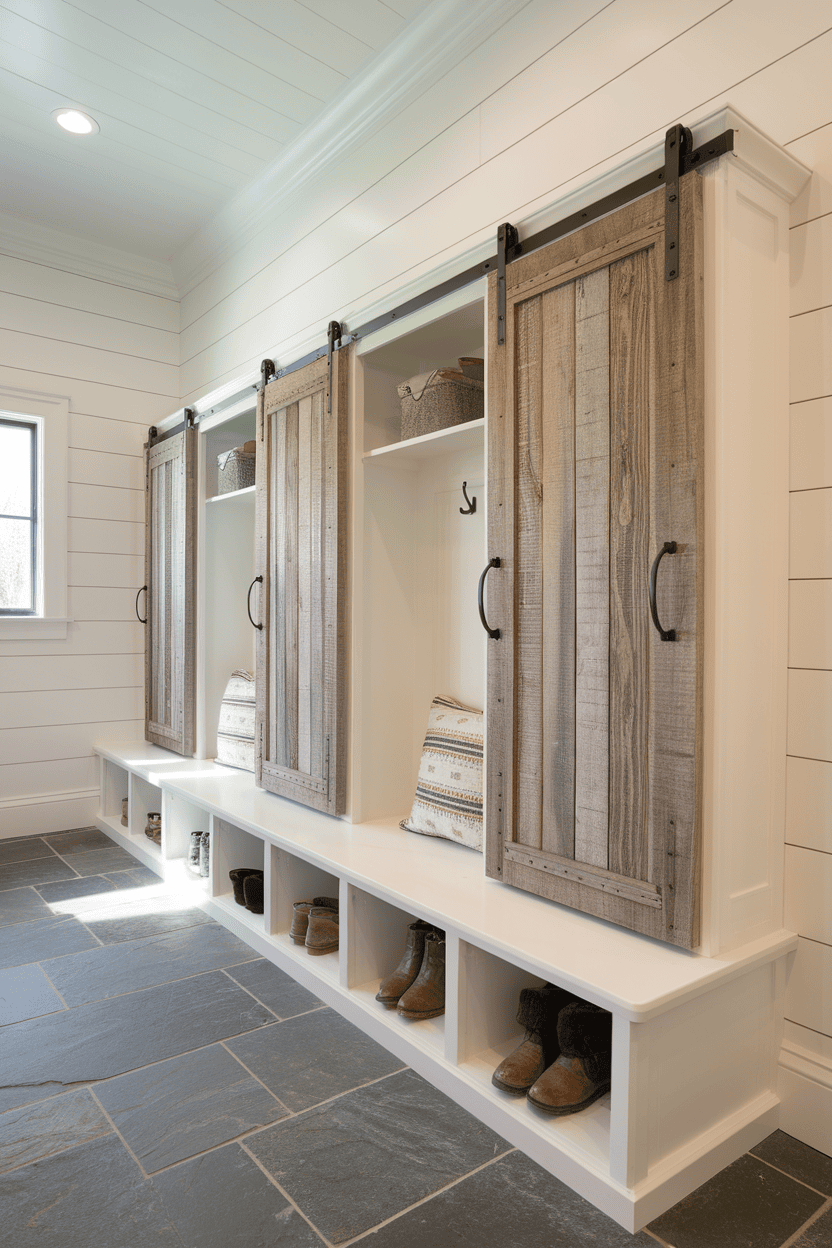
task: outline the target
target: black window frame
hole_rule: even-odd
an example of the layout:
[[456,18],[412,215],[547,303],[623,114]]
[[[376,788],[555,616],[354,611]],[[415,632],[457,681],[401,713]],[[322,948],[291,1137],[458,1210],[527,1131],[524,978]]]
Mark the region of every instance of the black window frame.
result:
[[27,516],[0,514],[0,519],[26,520],[31,526],[31,581],[32,591],[31,606],[27,608],[21,607],[10,608],[0,607],[0,618],[17,617],[29,617],[37,615],[38,581],[38,562],[37,558],[39,514],[38,503],[38,422],[30,419],[18,419],[2,415],[0,419],[0,427],[29,428],[31,438],[31,514]]

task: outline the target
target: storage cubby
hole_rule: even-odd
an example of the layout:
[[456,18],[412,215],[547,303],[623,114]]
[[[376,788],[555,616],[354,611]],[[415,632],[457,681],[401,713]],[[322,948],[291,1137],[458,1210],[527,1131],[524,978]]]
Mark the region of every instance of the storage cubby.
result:
[[[149,812],[157,812],[163,815],[163,796],[160,788],[133,772],[130,776],[129,813],[129,834],[131,839],[135,840],[156,859],[162,858],[162,848],[145,835]],[[162,824],[162,843],[164,844],[166,830],[163,817]]]
[[376,1001],[375,997],[381,981],[396,968],[405,950],[408,926],[421,917],[401,909],[351,884],[348,888],[348,913],[347,924],[349,935],[346,964],[347,985],[356,998],[380,1015],[388,1024],[406,1029],[414,1043],[432,1048],[441,1056],[444,1052],[445,1016],[422,1020],[405,1019],[393,1008]]
[[122,831],[127,831],[121,823],[122,811],[122,800],[129,797],[129,775],[128,771],[102,756],[100,764],[100,813],[108,823],[112,821]]
[[[199,560],[203,587],[198,613],[197,756],[215,758],[217,746],[217,728],[221,702],[228,681],[235,669],[254,673],[255,631],[248,617],[248,592],[254,577],[255,486],[224,494],[217,494],[217,455],[256,437],[256,415],[253,407],[216,424],[213,418],[200,426],[203,497]],[[257,621],[260,607],[257,585],[251,593],[251,615]]]
[[269,884],[267,873],[264,877],[264,914],[255,914],[235,902],[229,871],[236,868],[248,868],[265,870],[265,848],[263,840],[218,817],[213,817],[210,840],[210,851],[211,891],[214,901],[260,933],[266,931],[265,916],[268,908]]
[[339,951],[309,958],[304,946],[295,944],[289,935],[292,924],[294,903],[298,901],[310,901],[317,896],[340,898],[339,877],[272,844],[270,848],[270,872],[271,888],[268,932],[281,948],[292,952],[293,956],[313,962],[315,973],[324,975],[335,983],[339,982]]
[[[190,847],[190,837],[192,832],[210,832],[210,815],[204,810],[178,794],[164,793],[162,810],[163,816],[163,855],[165,859],[184,859],[187,863]],[[206,888],[208,881],[204,880]]]
[[[357,358],[358,390],[363,392],[360,531],[356,534],[359,551],[356,584],[362,588],[356,669],[357,737],[353,817],[364,820],[387,816],[406,817],[410,811],[431,700],[440,693],[484,711],[486,636],[478,620],[477,583],[486,561],[485,522],[484,421],[476,421],[400,443],[400,404],[395,387],[402,379],[444,364],[455,364],[459,355],[483,355],[482,303],[477,301]],[[462,490],[463,481],[476,506],[470,515]]]
[[607,1094],[586,1109],[572,1115],[552,1118],[535,1109],[523,1096],[514,1096],[492,1085],[491,1078],[498,1064],[514,1050],[524,1037],[524,1028],[516,1022],[520,993],[523,988],[540,986],[545,980],[463,939],[459,943],[457,1061],[468,1079],[484,1093],[499,1103],[502,1109],[532,1129],[555,1132],[571,1150],[578,1149],[596,1164],[608,1169],[610,1150],[610,1117],[611,1093]]

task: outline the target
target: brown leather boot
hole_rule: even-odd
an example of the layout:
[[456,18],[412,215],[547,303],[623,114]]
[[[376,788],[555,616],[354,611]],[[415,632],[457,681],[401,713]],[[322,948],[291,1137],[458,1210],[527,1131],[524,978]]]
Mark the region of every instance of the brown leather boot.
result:
[[576,1001],[562,1009],[558,1017],[557,1030],[560,1054],[554,1063],[548,1067],[527,1093],[527,1100],[549,1115],[565,1115],[577,1112],[589,1106],[610,1089],[612,1045],[612,1015],[599,1007],[582,1001]]
[[433,1018],[444,1013],[445,1007],[445,945],[444,932],[434,929],[426,934],[422,961],[417,977],[399,1000],[397,1008],[399,1014],[404,1017],[416,1020]]
[[326,954],[337,950],[339,946],[339,909],[323,906],[314,906],[309,910],[308,925],[305,940],[306,949],[309,954],[318,955]]
[[386,1005],[395,1005],[406,990],[412,985],[419,973],[423,958],[426,934],[433,930],[431,925],[420,920],[408,926],[404,953],[396,969],[381,984],[375,999]]
[[337,910],[339,903],[337,898],[317,897],[310,901],[301,901],[293,903],[293,920],[290,931],[290,936],[295,944],[305,945],[309,914],[312,907],[324,906],[328,908]]
[[557,1036],[557,1022],[559,1011],[576,999],[573,994],[547,983],[541,987],[521,989],[516,1022],[525,1029],[525,1035],[519,1046],[501,1062],[492,1075],[492,1083],[502,1090],[514,1095],[525,1095],[535,1082],[556,1059],[560,1051]]

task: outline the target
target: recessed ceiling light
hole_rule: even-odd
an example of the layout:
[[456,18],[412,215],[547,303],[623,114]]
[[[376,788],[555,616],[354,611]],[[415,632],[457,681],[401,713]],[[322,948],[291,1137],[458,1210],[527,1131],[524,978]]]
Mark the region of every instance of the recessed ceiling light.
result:
[[58,125],[70,133],[78,135],[86,135],[99,132],[100,128],[97,122],[89,115],[76,109],[64,107],[54,110],[52,114]]

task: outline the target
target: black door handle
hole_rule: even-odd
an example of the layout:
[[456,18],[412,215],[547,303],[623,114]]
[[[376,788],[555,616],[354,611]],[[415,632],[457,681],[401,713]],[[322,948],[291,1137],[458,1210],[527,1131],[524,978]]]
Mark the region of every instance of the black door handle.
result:
[[135,607],[137,617],[140,623],[145,624],[147,623],[147,617],[143,618],[139,615],[138,604],[139,598],[142,592],[146,592],[149,586],[145,585],[139,589],[136,596]]
[[485,615],[483,599],[483,593],[485,580],[488,573],[492,567],[497,568],[501,567],[501,561],[500,557],[492,557],[482,573],[479,581],[478,594],[478,605],[480,618],[483,626],[490,639],[499,639],[501,634],[499,629],[493,629],[489,626]]
[[656,602],[657,576],[660,562],[665,554],[676,554],[678,544],[674,541],[665,543],[654,559],[649,576],[648,592],[650,609],[653,622],[662,640],[672,642],[676,640],[676,634],[675,629],[664,630],[658,616]]
[[250,600],[251,592],[255,584],[263,582],[263,576],[256,576],[249,587],[247,599],[247,606],[248,616],[251,623],[257,630],[262,630],[264,624],[260,623],[255,623],[251,615]]

